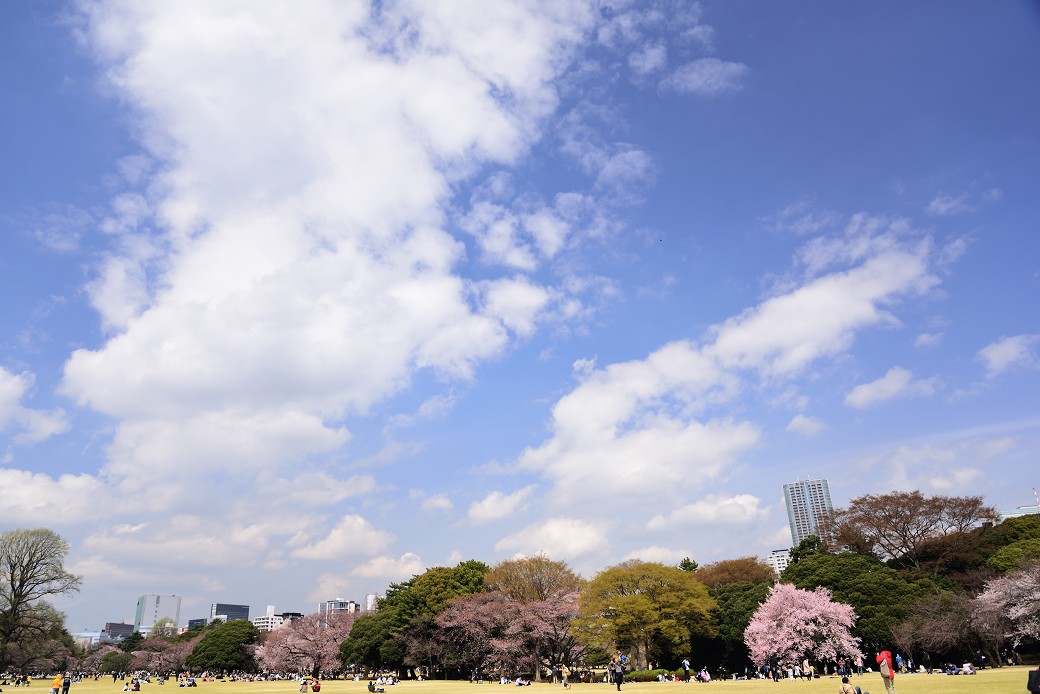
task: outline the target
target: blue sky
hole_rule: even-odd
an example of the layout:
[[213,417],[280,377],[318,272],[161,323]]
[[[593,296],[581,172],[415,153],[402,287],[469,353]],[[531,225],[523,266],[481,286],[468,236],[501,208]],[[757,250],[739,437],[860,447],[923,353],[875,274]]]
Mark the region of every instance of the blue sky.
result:
[[790,543],[781,485],[807,476],[828,478],[837,505],[866,493],[918,488],[929,494],[979,494],[1001,509],[1032,503],[1040,428],[1039,110],[1040,11],[1029,2],[877,4],[728,2],[304,3],[7,2],[0,5],[0,130],[5,134],[0,180],[0,527],[52,527],[71,541],[70,567],[85,577],[82,593],[58,601],[74,631],[132,617],[138,594],[182,594],[182,622],[219,601],[305,612],[331,597],[361,598],[432,566],[545,552],[587,575],[627,558],[704,562],[767,552]]

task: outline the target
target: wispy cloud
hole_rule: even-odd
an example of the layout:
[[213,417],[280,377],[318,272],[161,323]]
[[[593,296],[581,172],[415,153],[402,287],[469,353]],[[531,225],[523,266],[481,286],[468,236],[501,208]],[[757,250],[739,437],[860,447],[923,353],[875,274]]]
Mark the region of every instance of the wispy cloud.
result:
[[1003,337],[987,345],[979,351],[977,356],[983,363],[988,378],[993,378],[1014,367],[1021,367],[1032,368],[1038,364],[1035,348],[1040,342],[1040,335],[1032,334],[1023,334],[1007,337]]
[[884,376],[874,381],[856,386],[845,396],[845,404],[858,409],[869,407],[893,399],[903,397],[928,397],[935,393],[937,385],[936,379],[914,379],[912,373],[907,369],[896,366],[888,370]]

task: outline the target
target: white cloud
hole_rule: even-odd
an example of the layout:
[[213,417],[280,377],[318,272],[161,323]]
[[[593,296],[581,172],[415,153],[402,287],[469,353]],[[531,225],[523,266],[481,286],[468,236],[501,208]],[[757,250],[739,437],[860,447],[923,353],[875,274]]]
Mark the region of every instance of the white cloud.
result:
[[702,58],[681,66],[661,82],[661,88],[681,94],[711,96],[738,91],[743,87],[742,81],[749,71],[748,67],[742,63],[722,61],[716,58]]
[[495,545],[496,551],[507,551],[520,552],[527,556],[543,553],[551,557],[577,557],[604,549],[608,543],[605,528],[574,518],[556,517],[531,525],[498,541]]
[[30,471],[0,468],[0,486],[3,502],[0,506],[0,521],[10,524],[27,523],[72,525],[96,519],[98,507],[107,507],[113,501],[100,479],[88,474],[63,474],[55,478],[43,473],[35,473]]
[[534,486],[527,486],[508,495],[498,491],[492,491],[482,500],[471,504],[468,514],[469,520],[477,525],[493,521],[517,516],[527,504],[534,490]]
[[927,213],[937,216],[949,216],[971,211],[973,209],[968,202],[968,198],[967,193],[955,196],[945,195],[938,195],[930,201],[926,208]]
[[[62,393],[117,421],[103,476],[122,494],[135,495],[160,486],[170,492],[156,500],[156,511],[203,503],[187,492],[220,473],[247,487],[258,479],[292,481],[310,456],[335,454],[351,437],[342,422],[407,389],[418,372],[447,381],[470,379],[479,363],[502,355],[514,336],[531,336],[552,299],[561,298],[556,317],[574,308],[564,289],[540,286],[524,274],[561,251],[591,204],[576,212],[560,197],[554,207],[476,208],[472,218],[489,260],[504,265],[508,273],[485,272],[477,283],[461,276],[467,247],[452,235],[457,184],[479,171],[510,164],[530,150],[559,102],[554,82],[597,17],[587,6],[558,3],[532,8],[504,3],[465,7],[435,4],[385,5],[377,11],[336,2],[314,2],[302,13],[294,2],[274,0],[258,9],[200,4],[189,9],[121,2],[84,5],[82,35],[122,102],[130,105],[144,151],[120,161],[112,199],[103,227],[109,234],[86,291],[110,335],[100,346],[75,350],[65,365]],[[33,414],[21,441],[30,442],[61,429],[61,412]]]
[[420,508],[424,511],[430,511],[447,512],[453,510],[454,506],[452,502],[447,496],[440,494],[424,499],[421,503]]
[[679,527],[693,527],[711,525],[742,525],[766,516],[768,512],[761,507],[761,500],[753,495],[739,494],[730,497],[714,495],[676,509],[667,515],[655,515],[647,524],[647,530],[653,531]]
[[690,552],[685,550],[677,550],[656,546],[651,546],[643,548],[636,549],[623,556],[622,561],[635,560],[650,562],[656,562],[668,565],[676,565],[686,557],[690,556]]
[[640,76],[644,76],[659,71],[665,67],[667,63],[667,47],[661,42],[645,46],[639,50],[630,54],[628,58],[628,63],[633,72]]
[[426,568],[423,564],[422,559],[415,553],[408,552],[397,558],[386,556],[374,557],[350,571],[350,577],[375,578],[385,579],[387,583],[399,581],[424,572]]
[[[236,508],[229,509],[218,525],[211,514],[180,514],[164,515],[162,521],[129,526],[125,524],[97,527],[82,542],[84,549],[109,561],[141,561],[173,569],[183,565],[222,566],[250,566],[258,563],[276,540],[306,524],[303,514],[282,514],[270,509],[262,519],[234,518]],[[130,512],[140,515],[142,506],[150,500],[146,496],[110,501],[109,506],[128,505]]]
[[48,411],[25,407],[22,402],[29,394],[35,382],[35,376],[28,372],[16,374],[0,366],[0,434],[10,428],[17,432],[12,438],[13,442],[20,445],[38,443],[68,430],[70,425],[66,412],[59,407]]
[[934,476],[928,480],[931,488],[941,492],[957,495],[971,494],[973,490],[977,488],[977,483],[985,474],[982,470],[972,467],[959,467],[944,471],[941,475]]
[[557,215],[554,210],[544,208],[524,216],[523,223],[525,231],[532,236],[536,245],[543,256],[551,258],[564,248],[570,231],[569,224]]
[[522,336],[527,336],[533,333],[538,315],[546,306],[550,299],[550,294],[546,289],[537,285],[522,277],[515,277],[508,279],[502,279],[487,283],[484,288],[486,315],[499,319],[505,326]]
[[623,202],[630,203],[638,200],[638,191],[652,181],[656,173],[656,166],[652,157],[644,151],[631,147],[623,147],[604,159],[600,166],[595,184],[597,189],[608,195],[613,202]]
[[823,232],[835,227],[843,221],[843,217],[836,212],[828,210],[816,210],[811,200],[803,197],[784,208],[777,213],[762,220],[768,227],[777,232],[790,233],[801,236]]
[[0,366],[0,430],[6,427],[15,417],[21,408],[21,401],[32,384],[34,379],[30,373],[14,374]]
[[225,474],[238,476],[243,485],[263,474],[275,474],[281,469],[300,465],[307,455],[334,451],[350,438],[346,430],[327,428],[319,417],[296,411],[251,411],[233,410],[202,412],[194,416],[186,415],[178,419],[127,420],[119,424],[109,450],[105,472],[119,482],[122,493],[141,494],[156,488],[168,489],[170,496],[155,499],[156,510],[168,508],[169,503],[186,504],[197,498],[189,492],[216,470],[224,470]]
[[[540,471],[555,485],[546,498],[552,503],[573,503],[566,490],[596,487],[600,501],[622,495],[627,499],[658,499],[660,489],[669,490],[685,479],[711,480],[727,470],[760,441],[759,427],[752,422],[704,415],[707,411],[733,400],[740,391],[745,371],[769,383],[783,383],[819,359],[838,355],[850,348],[857,331],[897,322],[886,308],[903,296],[925,292],[939,281],[928,272],[929,244],[921,240],[899,241],[889,221],[874,223],[860,217],[845,231],[846,247],[831,249],[828,264],[856,262],[851,268],[816,277],[710,328],[703,346],[688,340],[668,343],[645,358],[596,369],[583,361],[579,385],[559,400],[553,408],[551,437],[539,446],[526,449],[519,458],[520,468]],[[874,242],[860,237],[872,234],[887,237]],[[651,478],[657,485],[641,484]]]
[[793,417],[786,427],[786,431],[800,434],[806,436],[813,436],[821,432],[826,427],[820,419],[799,413]]
[[872,382],[859,385],[853,388],[845,397],[845,404],[858,409],[865,408],[889,400],[900,397],[911,397],[915,396],[926,397],[934,394],[936,387],[935,379],[914,380],[911,371],[898,366],[890,368],[883,377]]
[[330,530],[326,536],[310,544],[292,551],[291,555],[298,558],[316,560],[339,559],[337,558],[372,555],[383,550],[396,539],[391,534],[377,529],[368,521],[355,513],[343,517],[335,527]]
[[350,498],[363,497],[371,494],[377,490],[378,486],[375,478],[369,474],[359,474],[341,478],[321,470],[308,470],[289,478],[261,474],[256,482],[261,489],[278,489],[278,498],[290,505],[297,503],[306,503],[309,508],[320,508],[331,506]]
[[916,348],[925,350],[937,347],[942,343],[943,333],[921,333],[915,337],[913,344]]
[[1023,334],[1009,337],[1003,337],[989,344],[980,350],[977,355],[984,365],[987,377],[992,378],[1001,374],[1012,367],[1022,367],[1031,368],[1037,364],[1037,356],[1034,350],[1040,342],[1040,335],[1032,334]]

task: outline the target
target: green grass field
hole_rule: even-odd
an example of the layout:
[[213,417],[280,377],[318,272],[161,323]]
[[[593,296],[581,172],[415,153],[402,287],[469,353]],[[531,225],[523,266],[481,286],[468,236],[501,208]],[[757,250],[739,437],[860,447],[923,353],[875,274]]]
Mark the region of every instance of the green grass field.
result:
[[[1017,694],[1026,692],[1027,666],[982,670],[976,676],[916,675],[896,676],[897,694]],[[709,683],[625,683],[621,689],[625,694],[838,694],[840,678],[825,677],[811,681],[783,681],[776,684],[770,680],[736,681],[716,681]],[[300,687],[293,681],[269,682],[246,682],[200,681],[198,688],[180,690],[174,685],[145,684],[141,687],[144,694],[174,694],[178,691],[194,694],[297,694]],[[512,685],[500,685],[496,683],[472,684],[465,681],[406,681],[387,689],[387,694],[453,694],[479,691],[502,694],[517,691]],[[98,681],[86,681],[74,684],[70,694],[122,694],[122,682],[114,685],[109,677]],[[367,682],[328,680],[323,683],[321,694],[367,694]],[[852,683],[874,694],[886,694],[879,674],[851,678]],[[574,684],[571,690],[574,694],[609,694],[616,691],[612,684]],[[4,693],[47,694],[48,682],[35,680],[30,688],[3,687]],[[526,694],[546,694],[550,691],[563,691],[560,685],[536,684],[522,690]]]

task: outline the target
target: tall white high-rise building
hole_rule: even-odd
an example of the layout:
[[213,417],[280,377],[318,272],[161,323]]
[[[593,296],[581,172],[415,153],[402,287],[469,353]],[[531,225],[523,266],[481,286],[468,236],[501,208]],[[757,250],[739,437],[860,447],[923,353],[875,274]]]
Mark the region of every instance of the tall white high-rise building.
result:
[[833,510],[828,480],[808,480],[785,484],[783,487],[792,537],[793,547],[797,547],[804,539],[812,535],[818,535],[818,526],[820,519]]
[[173,620],[175,624],[179,625],[179,620],[181,601],[181,597],[174,595],[159,595],[151,594],[142,596],[138,598],[134,624],[134,630],[146,635],[157,621],[167,617]]

